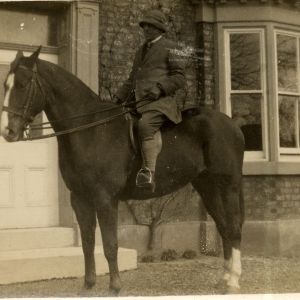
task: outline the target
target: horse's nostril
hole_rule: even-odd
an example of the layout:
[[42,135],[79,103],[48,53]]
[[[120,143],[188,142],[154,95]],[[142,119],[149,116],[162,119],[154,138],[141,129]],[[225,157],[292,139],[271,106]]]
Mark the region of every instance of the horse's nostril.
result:
[[15,132],[11,130],[8,130],[8,133],[5,138],[8,142],[15,142],[19,140],[19,135]]
[[8,135],[14,135],[15,132],[13,132],[15,131],[9,128],[7,128]]
[[18,140],[18,134],[13,130],[7,127],[5,127],[2,133],[2,136],[8,141],[14,141]]

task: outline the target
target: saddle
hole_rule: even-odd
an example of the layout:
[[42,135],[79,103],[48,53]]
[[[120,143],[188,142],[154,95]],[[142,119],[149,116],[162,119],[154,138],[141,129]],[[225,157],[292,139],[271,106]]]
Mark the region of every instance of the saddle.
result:
[[[132,148],[135,153],[136,154],[140,153],[140,144],[138,140],[138,136],[137,127],[136,125],[138,120],[141,118],[141,114],[140,114],[136,111],[127,114],[128,126],[129,135]],[[181,110],[182,118],[183,120],[190,117],[197,115],[201,113],[201,109],[200,107],[193,104],[194,105],[187,105]],[[167,121],[163,126],[164,127],[176,126],[176,124]]]

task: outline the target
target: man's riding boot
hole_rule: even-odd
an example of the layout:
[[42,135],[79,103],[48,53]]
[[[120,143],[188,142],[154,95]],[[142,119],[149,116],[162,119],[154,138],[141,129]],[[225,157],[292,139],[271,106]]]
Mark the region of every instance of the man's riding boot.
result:
[[154,177],[157,157],[161,150],[162,146],[161,134],[158,130],[153,137],[147,138],[141,140],[141,149],[143,162],[143,166],[137,175],[136,179],[136,183],[137,187],[146,188],[153,192],[155,191],[155,184]]

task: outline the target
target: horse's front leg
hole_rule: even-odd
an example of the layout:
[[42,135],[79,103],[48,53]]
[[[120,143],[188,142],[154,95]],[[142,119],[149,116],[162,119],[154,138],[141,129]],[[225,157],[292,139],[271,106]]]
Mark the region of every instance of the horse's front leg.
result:
[[119,275],[117,255],[118,255],[118,240],[117,236],[118,218],[118,201],[115,199],[113,199],[106,193],[102,191],[97,202],[97,214],[99,225],[101,230],[104,252],[106,258],[108,262],[110,278],[110,283],[109,287],[111,292],[115,295],[120,291],[121,287],[121,283]]
[[77,196],[72,193],[71,198],[71,203],[75,213],[79,226],[81,235],[83,252],[84,256],[85,266],[85,279],[84,286],[86,289],[90,289],[95,285],[96,281],[95,258],[94,257],[95,239],[96,217],[96,210],[94,204],[86,199],[82,197]]

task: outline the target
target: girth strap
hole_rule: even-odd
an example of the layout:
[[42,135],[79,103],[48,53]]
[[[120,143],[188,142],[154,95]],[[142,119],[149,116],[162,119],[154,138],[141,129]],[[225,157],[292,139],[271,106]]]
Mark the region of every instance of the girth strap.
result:
[[131,116],[129,112],[127,118],[128,122],[128,126],[129,134],[131,145],[136,155],[137,153],[138,155],[138,144],[139,146],[136,136],[135,131],[135,127],[137,120],[137,118]]

